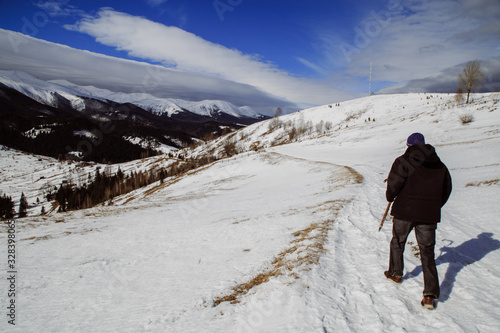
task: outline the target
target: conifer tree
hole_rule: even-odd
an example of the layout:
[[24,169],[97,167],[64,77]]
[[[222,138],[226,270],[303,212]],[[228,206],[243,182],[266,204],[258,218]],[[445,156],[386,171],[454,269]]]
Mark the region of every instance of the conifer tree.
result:
[[19,218],[25,217],[27,216],[27,212],[28,204],[27,200],[23,192],[20,199],[19,207],[19,211],[18,214]]
[[11,197],[7,196],[4,194],[0,199],[0,218],[5,219],[9,219],[13,217],[14,217],[14,205]]

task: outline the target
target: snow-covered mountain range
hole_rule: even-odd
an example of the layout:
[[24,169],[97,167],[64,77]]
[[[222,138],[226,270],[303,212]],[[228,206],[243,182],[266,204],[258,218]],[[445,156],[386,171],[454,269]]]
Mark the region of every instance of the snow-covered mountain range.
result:
[[22,71],[0,71],[0,82],[44,104],[56,106],[56,94],[66,98],[74,108],[81,111],[86,107],[82,99],[87,98],[97,99],[103,101],[113,101],[119,103],[130,103],[161,116],[162,115],[172,116],[187,111],[200,116],[221,120],[227,119],[231,117],[233,122],[239,121],[243,124],[248,124],[268,118],[245,106],[240,107],[228,102],[219,100],[187,101],[180,99],[162,99],[146,93],[128,93],[114,92],[106,89],[102,89],[92,86],[79,86],[65,80],[60,80],[46,81],[38,79]]
[[49,81],[41,80],[21,71],[0,71],[0,144],[30,152],[55,157],[60,156],[101,162],[105,160],[115,162],[130,160],[174,149],[182,148],[205,139],[216,137],[222,134],[268,118],[247,107],[238,107],[231,103],[219,100],[189,101],[178,99],[163,99],[144,93],[133,93],[129,94],[88,86],[82,87],[65,80]]

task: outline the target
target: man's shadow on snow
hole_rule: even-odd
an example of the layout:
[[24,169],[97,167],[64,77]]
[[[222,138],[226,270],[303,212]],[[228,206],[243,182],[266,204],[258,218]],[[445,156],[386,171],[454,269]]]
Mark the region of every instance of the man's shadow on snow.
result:
[[[485,232],[480,234],[475,238],[467,241],[456,247],[449,247],[453,243],[451,240],[449,246],[444,246],[440,249],[441,253],[436,259],[436,265],[447,263],[449,263],[447,271],[440,287],[441,290],[440,301],[443,302],[448,300],[451,293],[458,274],[464,267],[479,261],[489,253],[494,251],[500,248],[500,241],[493,238],[493,233],[487,233]],[[406,274],[403,279],[418,276],[422,271],[422,266],[417,266],[413,271]]]

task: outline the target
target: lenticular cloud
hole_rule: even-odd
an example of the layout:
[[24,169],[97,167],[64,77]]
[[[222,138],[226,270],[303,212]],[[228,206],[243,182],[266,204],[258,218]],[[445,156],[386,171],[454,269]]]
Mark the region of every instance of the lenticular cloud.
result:
[[273,65],[259,61],[255,56],[244,54],[237,50],[228,48],[219,44],[213,43],[191,33],[176,27],[168,26],[140,17],[114,11],[110,9],[102,9],[96,17],[88,17],[65,28],[87,34],[93,37],[100,43],[128,52],[131,56],[154,61],[185,71],[212,75],[236,82],[253,86],[260,90],[297,103],[323,104],[331,102],[334,92],[331,87],[313,80],[294,77],[282,70],[277,69]]

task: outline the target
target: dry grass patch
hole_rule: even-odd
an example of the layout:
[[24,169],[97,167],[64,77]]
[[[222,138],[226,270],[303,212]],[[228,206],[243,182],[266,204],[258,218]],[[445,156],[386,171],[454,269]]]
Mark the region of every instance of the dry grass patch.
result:
[[312,223],[308,228],[301,230],[298,231],[294,233],[293,234],[294,237],[301,237],[292,241],[292,243],[295,242],[301,241],[305,239],[309,233],[318,228],[318,224],[316,223]]
[[164,188],[168,186],[166,182],[164,182],[157,185],[145,191],[144,194],[145,197],[149,196]]
[[29,238],[20,239],[20,241],[33,241],[32,244],[33,244],[38,241],[43,240],[47,240],[53,238],[53,237],[49,235],[44,235],[46,236],[37,236],[39,237],[34,236]]
[[268,282],[272,277],[287,276],[295,279],[299,278],[298,272],[309,270],[311,266],[318,263],[321,256],[325,251],[325,247],[328,237],[328,232],[332,227],[336,217],[341,209],[347,202],[346,200],[339,200],[335,201],[330,201],[321,205],[328,206],[332,211],[333,217],[322,222],[311,223],[308,227],[293,233],[294,238],[290,243],[289,247],[274,257],[269,268],[256,276],[249,281],[233,287],[232,292],[227,295],[217,297],[214,301],[214,307],[223,302],[229,302],[233,304],[239,303],[242,296],[246,294],[253,288],[261,284]]
[[349,171],[350,175],[350,180],[354,182],[355,184],[359,184],[363,183],[364,177],[354,169],[348,166],[343,166]]
[[252,220],[249,218],[241,218],[243,219],[236,220],[233,222],[231,223],[235,225],[238,224]]
[[485,185],[487,186],[496,185],[500,184],[500,179],[495,179],[486,181],[471,182],[466,184],[466,187],[473,186],[481,186]]
[[269,281],[270,277],[277,276],[281,275],[278,270],[272,270],[274,271],[269,271],[258,275],[248,282],[247,283],[243,283],[233,288],[233,292],[230,294],[225,296],[219,297],[214,301],[214,306],[216,306],[223,302],[229,302],[233,304],[239,303],[239,297],[249,292],[252,288],[261,284]]
[[335,184],[335,189],[344,187],[348,185],[355,184],[359,184],[363,183],[364,177],[354,169],[348,166],[342,166],[342,171],[335,170],[329,180],[329,182]]

